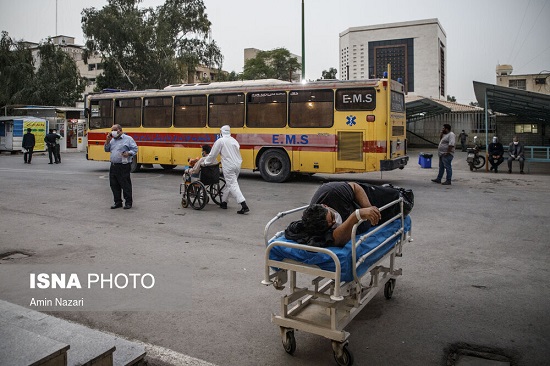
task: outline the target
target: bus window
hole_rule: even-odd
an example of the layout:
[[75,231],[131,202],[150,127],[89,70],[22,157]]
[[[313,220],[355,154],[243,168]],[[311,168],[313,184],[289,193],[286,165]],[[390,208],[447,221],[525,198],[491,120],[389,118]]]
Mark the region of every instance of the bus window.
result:
[[199,96],[176,96],[174,102],[174,127],[206,127],[207,109],[207,99],[205,95]]
[[287,118],[287,101],[285,92],[256,92],[247,94],[247,126],[250,127],[266,128],[285,127]]
[[131,98],[127,99],[117,99],[115,105],[115,124],[119,124],[122,128],[127,127],[139,127],[141,124],[141,98]]
[[298,91],[291,91],[289,94],[289,125],[292,127],[330,127],[333,125],[334,103],[334,96],[332,90],[302,90]]
[[143,127],[149,128],[160,127],[171,127],[172,123],[172,97],[157,97],[155,98],[144,98]]
[[376,92],[374,88],[358,88],[354,89],[340,89],[336,91],[336,109],[340,111],[355,110],[366,110],[368,111],[375,110],[376,106]]
[[405,112],[405,108],[404,95],[405,94],[393,91],[391,93],[391,111],[394,112]]
[[111,128],[113,124],[113,111],[112,107],[113,103],[112,100],[96,100],[91,102],[91,113],[89,125],[89,129]]
[[220,127],[228,124],[231,127],[243,127],[244,123],[244,93],[236,93],[232,94],[225,94],[209,95],[209,127]]

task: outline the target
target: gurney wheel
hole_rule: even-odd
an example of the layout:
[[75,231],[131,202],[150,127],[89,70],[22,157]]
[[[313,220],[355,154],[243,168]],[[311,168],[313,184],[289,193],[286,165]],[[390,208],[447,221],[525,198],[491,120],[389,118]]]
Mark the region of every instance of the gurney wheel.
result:
[[283,341],[282,343],[285,351],[289,354],[293,355],[296,349],[296,341],[294,335],[294,331],[287,331],[284,336]]
[[387,282],[386,282],[384,290],[384,295],[386,299],[391,299],[392,297],[393,291],[395,287],[396,280],[395,279],[391,279]]
[[352,366],[354,361],[352,353],[348,350],[347,345],[347,343],[342,349],[342,353],[341,357],[336,356],[338,355],[334,351],[334,358],[337,364],[343,366]]

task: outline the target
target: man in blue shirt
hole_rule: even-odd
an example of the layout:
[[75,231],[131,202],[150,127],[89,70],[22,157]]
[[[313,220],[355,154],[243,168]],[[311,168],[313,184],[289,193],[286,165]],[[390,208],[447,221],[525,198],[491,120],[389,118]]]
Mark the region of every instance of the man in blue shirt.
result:
[[132,137],[123,133],[120,125],[115,124],[106,138],[104,149],[105,152],[110,152],[110,160],[111,164],[110,168],[109,177],[110,186],[113,193],[114,203],[110,209],[114,209],[122,207],[122,194],[125,202],[124,209],[130,209],[133,203],[132,194],[132,186],[130,177],[132,160],[138,151],[137,145]]

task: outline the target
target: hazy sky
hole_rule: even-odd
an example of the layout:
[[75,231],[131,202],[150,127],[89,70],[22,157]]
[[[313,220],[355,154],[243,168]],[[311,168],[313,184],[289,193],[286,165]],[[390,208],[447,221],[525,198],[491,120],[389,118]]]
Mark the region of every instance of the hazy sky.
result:
[[[537,73],[550,70],[550,0],[397,0],[389,1],[357,0],[305,0],[306,54],[306,79],[319,79],[323,70],[333,67],[338,69],[339,33],[350,27],[426,19],[438,18],[447,36],[447,52],[448,94],[455,96],[457,101],[465,104],[475,100],[472,84],[473,80],[495,84],[495,68],[497,64],[512,64],[515,74]],[[301,55],[301,0],[204,0],[209,18],[212,23],[212,37],[219,45],[224,56],[223,70],[241,72],[244,63],[243,49],[250,47],[267,50],[283,46],[296,55]],[[38,42],[56,33],[56,2],[57,6],[57,34],[76,37],[76,44],[84,44],[80,21],[82,8],[91,7],[102,8],[107,0],[0,0],[0,29],[7,31],[12,38]],[[144,0],[141,5],[155,7],[162,4],[164,0]]]

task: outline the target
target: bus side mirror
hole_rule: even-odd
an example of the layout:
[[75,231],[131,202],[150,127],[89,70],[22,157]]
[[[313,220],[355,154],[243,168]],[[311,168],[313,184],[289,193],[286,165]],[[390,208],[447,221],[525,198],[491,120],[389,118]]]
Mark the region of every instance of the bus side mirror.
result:
[[87,119],[89,117],[90,113],[90,109],[88,108],[84,108],[84,117]]

